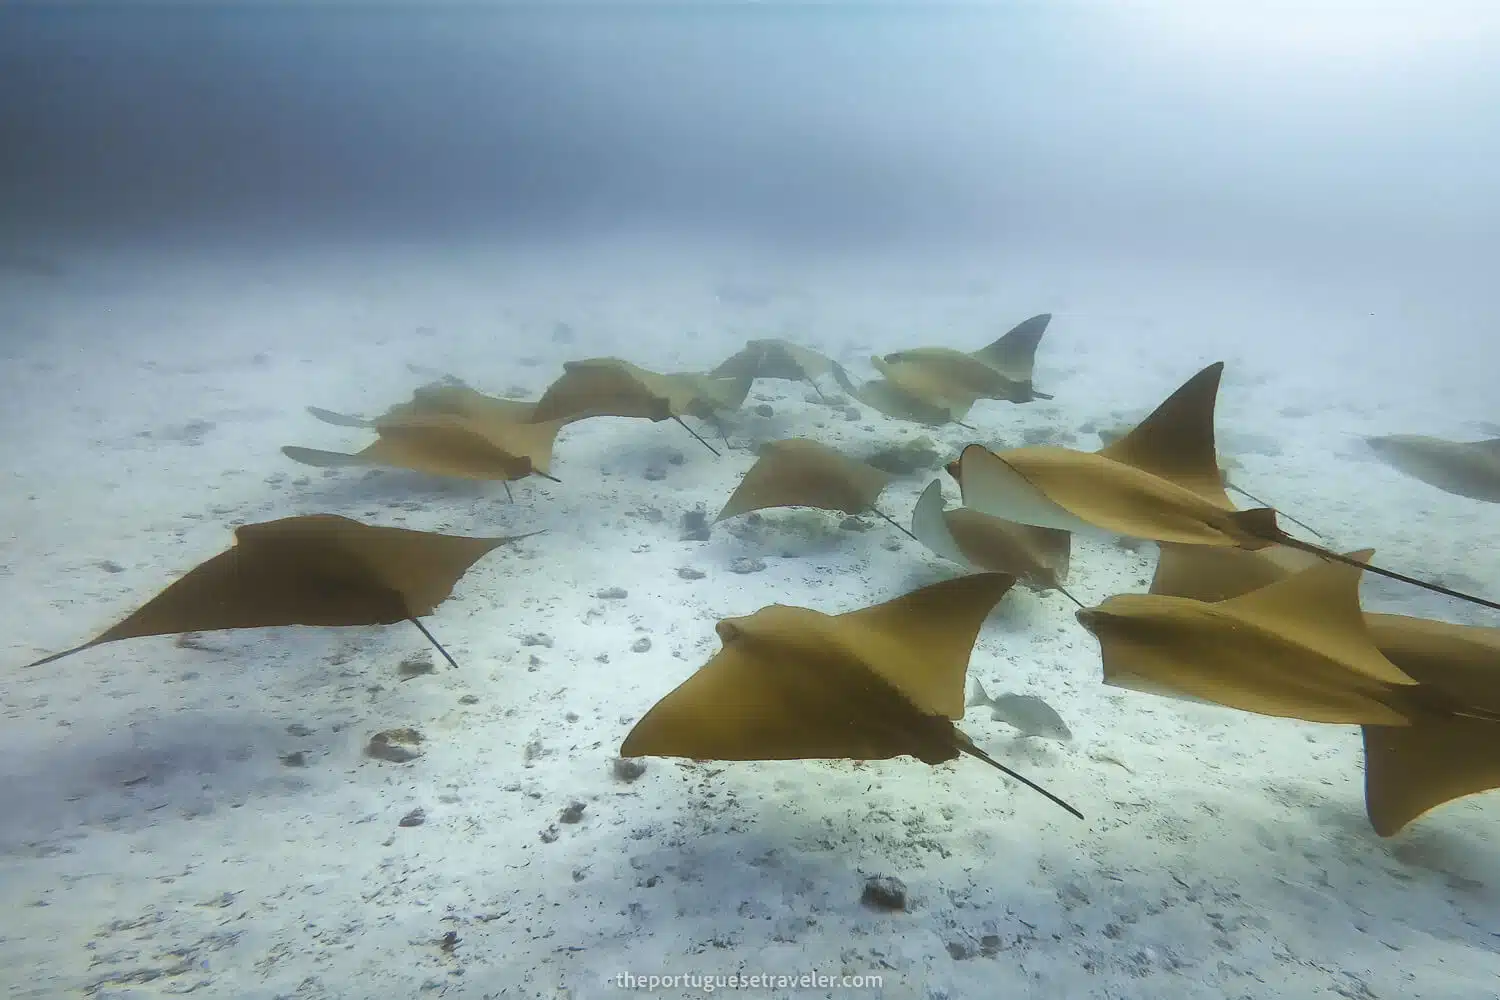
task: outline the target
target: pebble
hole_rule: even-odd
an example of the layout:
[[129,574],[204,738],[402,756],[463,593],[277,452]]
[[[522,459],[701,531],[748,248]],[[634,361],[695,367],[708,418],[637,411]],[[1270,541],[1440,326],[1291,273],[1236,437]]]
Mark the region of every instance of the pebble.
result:
[[899,879],[892,876],[872,876],[867,878],[861,896],[861,903],[870,908],[887,911],[904,911],[907,906],[907,892],[905,884]]
[[645,762],[630,758],[616,758],[612,761],[611,770],[614,778],[628,784],[633,782],[643,775],[646,769]]
[[435,669],[431,653],[427,651],[422,651],[401,661],[398,666],[398,675],[403,680],[409,680],[422,675],[433,673]]
[[690,541],[709,541],[710,533],[706,512],[701,510],[694,510],[684,514],[681,521],[681,540]]

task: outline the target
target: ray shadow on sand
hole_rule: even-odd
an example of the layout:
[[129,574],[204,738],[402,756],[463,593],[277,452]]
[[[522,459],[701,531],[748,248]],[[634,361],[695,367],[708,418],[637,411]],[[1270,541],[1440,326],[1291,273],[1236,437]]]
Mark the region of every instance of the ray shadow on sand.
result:
[[302,737],[289,733],[286,721],[255,709],[224,709],[177,712],[139,721],[109,724],[95,732],[70,727],[51,745],[36,742],[10,752],[6,768],[0,775],[0,800],[7,804],[0,816],[0,854],[42,857],[71,851],[66,842],[98,831],[131,832],[164,823],[182,822],[218,809],[269,797],[310,795],[320,780],[316,771],[288,769],[278,756],[300,752],[311,755],[334,752],[348,739],[326,727]]

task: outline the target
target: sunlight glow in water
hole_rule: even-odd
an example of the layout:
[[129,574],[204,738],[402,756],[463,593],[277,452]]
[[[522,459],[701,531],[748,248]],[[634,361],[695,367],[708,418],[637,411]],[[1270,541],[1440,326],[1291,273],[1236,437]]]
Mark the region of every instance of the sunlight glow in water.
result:
[[1483,0],[1138,0],[1127,0],[1116,8],[1122,19],[1132,21],[1209,60],[1228,59],[1335,62],[1346,68],[1376,68],[1390,60],[1406,60],[1455,45],[1470,46],[1500,36],[1500,6]]

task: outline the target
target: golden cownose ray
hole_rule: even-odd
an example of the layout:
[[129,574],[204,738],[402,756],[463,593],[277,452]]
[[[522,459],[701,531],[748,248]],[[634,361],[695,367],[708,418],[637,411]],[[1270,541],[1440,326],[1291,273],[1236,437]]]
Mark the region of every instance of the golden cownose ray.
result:
[[1076,613],[1077,619],[1100,642],[1105,684],[1183,699],[1207,702],[1258,714],[1337,724],[1407,726],[1404,690],[1418,684],[1382,654],[1372,638],[1359,605],[1360,564],[1325,561],[1229,599],[1213,602],[1156,594],[1120,594]]
[[683,415],[690,415],[694,407],[702,404],[702,386],[693,379],[672,376],[650,371],[618,358],[593,358],[564,363],[564,373],[550,385],[536,404],[532,419],[537,422],[560,421],[566,423],[602,416],[646,419],[656,422],[673,419],[717,456],[717,450],[681,420]]
[[431,475],[483,481],[502,481],[509,494],[509,481],[536,475],[558,482],[549,472],[554,442],[564,422],[502,423],[446,413],[418,413],[385,420],[376,425],[378,440],[354,454],[291,446],[282,447],[282,453],[298,463],[324,468],[365,467],[375,466],[406,469]]
[[[1363,726],[1366,813],[1379,836],[1390,837],[1431,809],[1466,796],[1500,788],[1500,725],[1493,720],[1500,711],[1500,629],[1461,625],[1401,615],[1365,612],[1363,617],[1375,644],[1385,657],[1422,686],[1402,708],[1409,726]],[[1237,596],[1316,563],[1318,557],[1278,546],[1254,552],[1193,546],[1164,545],[1159,560],[1151,591],[1216,602]],[[1369,550],[1351,554],[1356,559],[1369,558]]]
[[697,372],[691,373],[675,373],[665,377],[688,387],[692,395],[686,407],[687,414],[706,420],[715,420],[721,413],[738,409],[742,406],[753,384],[753,379],[746,377],[726,377]]
[[[1221,480],[1226,490],[1233,491],[1252,503],[1264,507],[1271,506],[1263,500],[1239,486],[1231,478],[1231,473],[1241,467],[1236,458],[1220,455],[1217,459]],[[1127,425],[1096,431],[1102,444],[1107,446],[1130,432],[1132,427]],[[1283,512],[1278,512],[1279,515],[1303,528],[1320,539],[1323,535],[1305,523]]]
[[1052,319],[1051,313],[1042,313],[1026,319],[986,347],[971,353],[971,356],[981,361],[1015,381],[1032,382],[1034,375],[1034,362],[1036,350]]
[[724,361],[710,372],[716,376],[755,379],[759,378],[792,381],[806,381],[823,398],[816,380],[832,371],[834,362],[823,354],[779,338],[750,339],[744,348]]
[[1420,435],[1391,435],[1366,438],[1367,444],[1382,462],[1411,477],[1449,493],[1491,503],[1500,503],[1500,438],[1471,442],[1461,442]]
[[965,508],[945,509],[939,480],[933,480],[922,493],[913,511],[911,533],[925,546],[939,556],[975,570],[1009,573],[1034,586],[1057,589],[1066,579],[1070,558],[1071,537],[1067,531],[1018,524]]
[[930,426],[940,426],[952,423],[967,427],[962,421],[972,407],[973,399],[962,406],[950,400],[933,402],[914,395],[887,379],[880,378],[857,384],[842,366],[834,363],[832,371],[835,380],[851,397],[889,417]]
[[[1125,424],[1095,431],[1103,447],[1107,446],[1124,437],[1134,429],[1135,424]],[[1242,466],[1236,458],[1222,455],[1217,455],[1221,478],[1228,487],[1231,473]]]
[[1500,788],[1500,692],[1500,630],[1396,615],[1369,613],[1365,615],[1375,642],[1388,658],[1424,686],[1437,690],[1446,702],[1465,707],[1459,712],[1413,708],[1410,727],[1364,726],[1366,813],[1379,836],[1391,836],[1426,812],[1455,799]]
[[310,414],[323,422],[345,427],[376,428],[380,423],[422,414],[451,414],[500,423],[522,423],[532,421],[535,402],[489,396],[460,383],[439,381],[417,387],[409,401],[394,405],[378,418],[370,419],[311,406],[305,407]]
[[1190,379],[1130,432],[1096,453],[1038,445],[993,452],[972,444],[946,469],[958,481],[966,507],[1010,520],[1089,534],[1107,533],[1154,540],[1226,545],[1250,540],[1225,492],[1217,464],[1213,439],[1213,410],[1222,364],[1214,364]]
[[627,735],[620,752],[623,757],[655,756],[727,761],[818,759],[878,760],[910,755],[932,766],[968,754],[1000,770],[1081,818],[1075,808],[981,752],[953,723],[963,717],[968,662],[981,625],[1014,581],[1003,574],[974,574],[931,585],[878,605],[834,616],[798,606],[770,605],[747,617],[723,619],[716,628],[723,647],[717,655],[647,712]]
[[337,515],[317,513],[236,527],[232,546],[186,573],[125,619],[86,643],[36,660],[27,666],[38,666],[104,643],[146,636],[297,625],[322,627],[385,625],[410,620],[453,667],[456,663],[419,620],[448,598],[459,579],[481,558],[499,546],[530,536],[466,537],[366,524]]
[[1015,448],[997,452],[972,444],[947,469],[958,481],[966,507],[1011,521],[1087,534],[1103,533],[1153,541],[1258,549],[1279,543],[1457,599],[1500,610],[1500,603],[1377,566],[1359,564],[1340,554],[1289,535],[1278,526],[1276,510],[1266,507],[1237,511],[1227,496],[1214,445],[1214,410],[1223,362],[1209,365],[1186,382],[1131,431],[1095,453],[1045,446]]
[[811,507],[853,515],[870,511],[915,539],[911,532],[875,507],[876,499],[894,477],[888,472],[847,457],[820,443],[803,439],[786,439],[762,445],[759,456],[715,519],[720,521],[756,510],[784,507]]
[[1045,313],[1027,319],[983,349],[971,353],[944,347],[922,347],[885,354],[881,361],[899,374],[894,376],[881,365],[876,365],[886,377],[901,383],[901,372],[922,371],[961,399],[966,392],[978,397],[1021,403],[1053,397],[1036,391],[1032,385],[1035,351],[1051,319],[1051,314]]
[[[1273,545],[1257,550],[1164,543],[1158,543],[1159,555],[1149,591],[1152,595],[1187,598],[1207,602],[1224,601],[1263,587],[1326,561],[1318,555],[1280,545]],[[1348,555],[1361,562],[1367,561],[1373,549]]]
[[713,424],[719,432],[727,448],[729,443],[721,417],[726,412],[739,409],[748,395],[754,380],[748,377],[722,377],[707,373],[673,373],[663,377],[688,389],[691,394],[685,408],[686,414]]
[[887,384],[893,386],[902,393],[935,408],[945,408],[958,415],[966,415],[982,395],[962,384],[946,377],[946,373],[922,364],[907,361],[890,362],[880,356],[871,356],[870,362]]

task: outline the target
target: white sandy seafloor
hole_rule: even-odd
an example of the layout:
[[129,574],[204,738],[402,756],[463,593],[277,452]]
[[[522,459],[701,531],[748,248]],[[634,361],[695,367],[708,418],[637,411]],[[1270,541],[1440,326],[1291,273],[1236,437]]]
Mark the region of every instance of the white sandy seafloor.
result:
[[[1063,597],[1014,589],[984,630],[970,669],[989,689],[1042,695],[1073,728],[1073,743],[1017,740],[979,709],[963,725],[982,747],[1080,807],[1082,823],[976,761],[701,764],[652,758],[633,783],[615,776],[611,761],[634,720],[717,650],[713,623],[778,601],[837,612],[884,600],[955,570],[874,519],[852,532],[831,515],[792,511],[715,527],[707,543],[681,539],[681,517],[699,506],[714,515],[766,439],[806,435],[853,453],[927,434],[945,459],[975,436],[957,426],[934,431],[821,404],[804,385],[760,381],[730,430],[735,449],[718,461],[674,424],[595,419],[560,436],[551,482],[457,486],[406,474],[314,471],[283,458],[280,445],[358,449],[367,435],[313,421],[304,405],[375,414],[440,371],[489,392],[540,391],[567,358],[616,354],[657,369],[708,368],[752,336],[787,336],[840,357],[867,378],[869,353],[930,342],[977,348],[1032,312],[1054,311],[1036,375],[1053,403],[981,403],[971,418],[985,443],[1019,443],[1026,432],[1093,449],[1092,428],[1139,416],[1205,363],[1225,359],[1220,446],[1244,465],[1236,480],[1350,547],[1374,545],[1385,565],[1500,594],[1500,510],[1407,481],[1362,453],[1356,434],[1401,432],[1480,437],[1477,421],[1500,419],[1486,385],[1494,365],[1441,360],[1441,348],[1478,333],[1385,285],[1311,293],[1286,280],[1189,270],[1003,260],[806,262],[778,269],[654,247],[555,248],[534,254],[416,246],[252,253],[63,252],[58,273],[0,272],[4,477],[0,579],[7,666],[0,744],[0,983],[10,997],[573,997],[621,997],[618,974],[880,975],[879,987],[775,989],[746,995],[918,998],[1491,998],[1500,980],[1500,794],[1454,803],[1386,842],[1364,820],[1358,730],[1271,720],[1102,687],[1096,649]],[[412,627],[219,633],[198,650],[164,637],[115,643],[27,672],[18,664],[90,637],[228,543],[233,524],[325,510],[379,523],[470,534],[546,532],[486,557],[428,623],[462,665],[402,681],[397,665],[426,646]],[[1146,585],[1153,552],[1076,540],[1071,587],[1085,602]],[[1369,606],[1494,624],[1462,607],[1386,584],[1368,587]],[[373,732],[410,726],[425,734],[421,758],[397,765],[362,754]],[[859,900],[868,875],[902,879],[909,910],[877,913]],[[882,503],[902,520],[935,472],[897,480]],[[574,344],[552,343],[557,322],[577,331]]]

